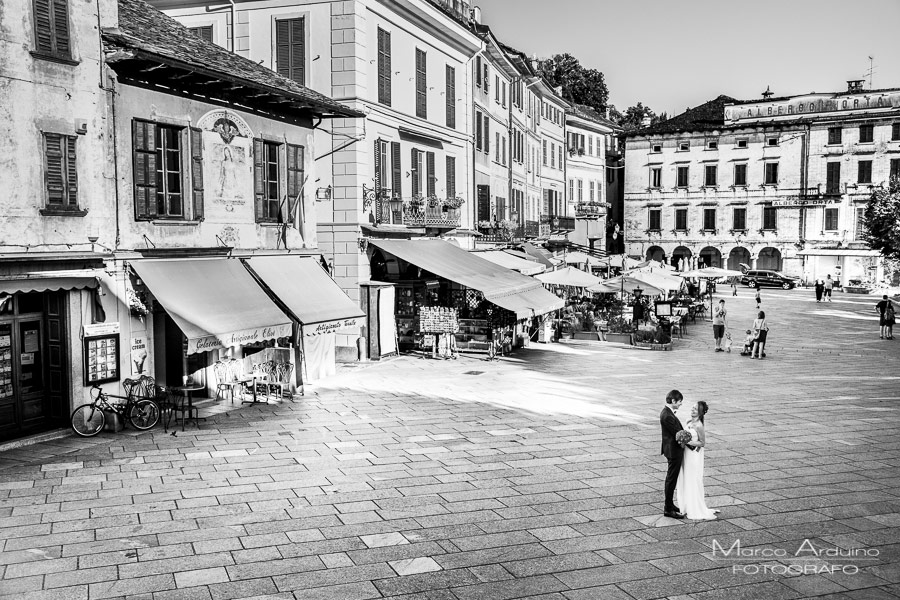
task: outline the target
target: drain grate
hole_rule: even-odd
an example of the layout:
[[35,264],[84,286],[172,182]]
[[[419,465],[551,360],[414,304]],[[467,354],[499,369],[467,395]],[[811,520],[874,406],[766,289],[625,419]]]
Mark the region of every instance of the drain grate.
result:
[[480,375],[484,373],[484,371],[468,371],[463,373],[463,374],[468,375],[473,375],[475,376]]

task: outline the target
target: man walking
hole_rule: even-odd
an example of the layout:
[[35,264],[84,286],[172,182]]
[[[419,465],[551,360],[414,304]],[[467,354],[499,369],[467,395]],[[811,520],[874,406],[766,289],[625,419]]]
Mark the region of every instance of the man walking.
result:
[[831,274],[828,274],[824,283],[824,297],[826,297],[828,302],[832,302],[832,291],[834,282],[831,278]]
[[684,455],[683,447],[676,441],[676,433],[684,429],[675,412],[683,403],[683,395],[677,390],[671,390],[666,397],[666,406],[661,410],[660,417],[662,439],[661,454],[667,458],[668,466],[665,482],[665,493],[664,516],[677,519],[684,519],[685,515],[674,503],[674,494],[682,464]]
[[713,315],[713,325],[715,344],[715,352],[723,352],[722,343],[725,334],[726,322],[725,299],[720,299],[718,304],[714,310]]

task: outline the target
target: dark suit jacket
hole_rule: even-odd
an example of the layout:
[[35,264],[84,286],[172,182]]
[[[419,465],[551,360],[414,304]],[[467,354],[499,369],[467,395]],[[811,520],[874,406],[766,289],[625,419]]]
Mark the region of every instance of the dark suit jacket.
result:
[[665,455],[669,460],[683,454],[683,447],[675,441],[677,432],[683,430],[683,428],[679,420],[668,406],[663,408],[660,414],[660,419],[662,435],[662,439],[661,454]]

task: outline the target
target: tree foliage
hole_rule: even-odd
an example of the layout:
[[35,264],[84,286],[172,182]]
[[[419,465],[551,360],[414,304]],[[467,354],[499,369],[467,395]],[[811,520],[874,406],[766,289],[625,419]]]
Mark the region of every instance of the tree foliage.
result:
[[876,188],[873,192],[865,211],[865,224],[866,228],[865,237],[871,248],[878,250],[888,259],[900,260],[900,179],[892,177],[886,187]]
[[644,106],[640,101],[635,105],[627,108],[624,113],[620,112],[612,105],[610,109],[610,118],[626,131],[633,131],[641,128],[645,126],[643,123],[646,117],[650,117],[650,125],[654,125],[660,122],[667,120],[667,114],[664,112],[658,115],[648,106]]
[[554,55],[539,62],[539,69],[538,74],[553,88],[562,87],[562,98],[573,103],[586,105],[603,114],[607,108],[608,92],[603,73],[596,70],[583,67],[577,58],[567,53]]

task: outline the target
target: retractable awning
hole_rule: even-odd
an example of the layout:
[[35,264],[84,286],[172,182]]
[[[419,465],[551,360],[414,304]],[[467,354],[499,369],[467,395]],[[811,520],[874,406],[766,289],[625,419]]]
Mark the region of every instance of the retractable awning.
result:
[[239,260],[222,258],[209,259],[163,260],[147,260],[135,261],[130,264],[188,339],[188,354],[248,344],[291,335],[292,327],[290,320],[267,295]]
[[264,286],[268,288],[281,303],[289,316],[302,325],[303,335],[309,336],[361,327],[365,314],[331,278],[314,257],[286,256],[262,256],[244,259],[251,271]]
[[0,294],[7,294],[37,292],[97,288],[99,284],[97,279],[103,272],[102,270],[80,269],[78,270],[32,272],[14,276],[5,276],[0,279]]
[[392,240],[370,239],[370,244],[396,257],[441,277],[472,289],[480,291],[488,301],[513,312],[521,319],[544,314],[563,307],[563,300],[545,290],[539,281],[495,264],[441,240]]
[[544,272],[545,267],[536,261],[530,261],[513,255],[501,250],[489,250],[472,253],[477,256],[501,266],[518,272],[524,275],[534,275]]

